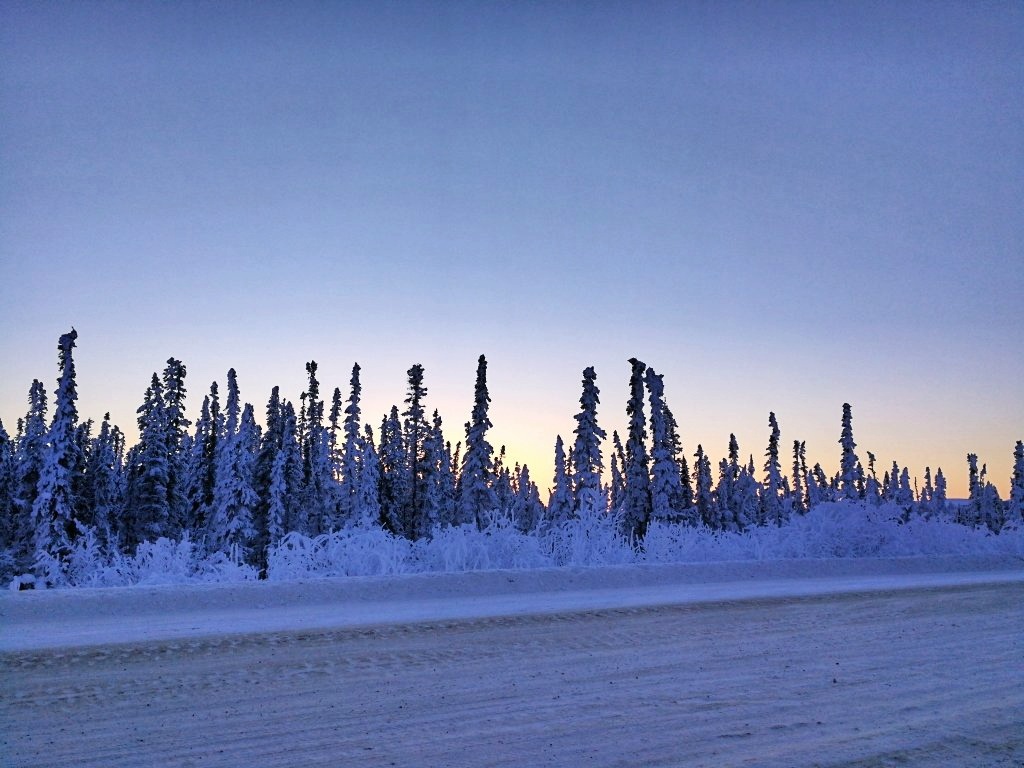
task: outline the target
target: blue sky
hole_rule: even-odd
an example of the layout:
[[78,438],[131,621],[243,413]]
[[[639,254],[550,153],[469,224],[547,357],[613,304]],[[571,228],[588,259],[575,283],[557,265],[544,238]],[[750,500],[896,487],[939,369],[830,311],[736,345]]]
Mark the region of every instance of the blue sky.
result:
[[0,8],[0,418],[12,432],[33,377],[55,385],[57,336],[75,325],[82,415],[100,418],[107,409],[128,429],[151,373],[172,355],[186,361],[193,413],[210,383],[235,366],[244,397],[261,409],[275,383],[293,399],[303,390],[305,361],[319,361],[323,389],[346,388],[353,361],[363,366],[365,415],[373,424],[404,395],[406,369],[418,361],[453,442],[470,413],[476,355],[489,358],[494,440],[548,481],[555,433],[570,434],[584,366],[596,365],[605,427],[622,429],[631,355],[662,371],[688,454],[700,443],[717,460],[733,431],[761,466],[770,409],[778,413],[784,444],[806,439],[810,459],[835,470],[841,404],[853,403],[856,441],[884,464],[943,467],[956,493],[966,486],[966,452],[975,450],[1005,494],[1014,440],[1024,438],[1024,216],[1024,8],[1018,3],[4,3]]

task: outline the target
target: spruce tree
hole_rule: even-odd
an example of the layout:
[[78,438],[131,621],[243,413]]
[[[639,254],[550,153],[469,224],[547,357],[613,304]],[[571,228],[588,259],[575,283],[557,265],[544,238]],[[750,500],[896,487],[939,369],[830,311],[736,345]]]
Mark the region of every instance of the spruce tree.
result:
[[60,374],[56,396],[54,417],[50,427],[32,512],[34,532],[33,541],[35,567],[39,576],[56,579],[62,578],[53,570],[62,568],[70,552],[72,542],[77,538],[76,505],[72,487],[74,466],[79,462],[76,450],[75,431],[78,423],[77,392],[73,354],[77,333],[73,328],[70,332],[61,336],[58,345]]
[[493,449],[485,436],[492,424],[488,417],[489,396],[486,379],[487,362],[484,355],[479,355],[474,392],[474,404],[471,419],[467,426],[465,452],[461,470],[459,508],[461,522],[475,523],[480,530],[490,522],[490,517],[497,507],[497,500],[491,486]]
[[680,471],[676,457],[678,445],[673,418],[664,401],[663,377],[655,372],[653,368],[648,368],[645,377],[649,397],[652,446],[651,451],[651,514],[654,519],[670,520],[683,511],[680,506],[683,494],[680,479]]
[[172,357],[168,359],[162,375],[162,386],[165,414],[168,480],[167,487],[169,520],[166,529],[168,534],[177,538],[189,523],[190,511],[187,493],[188,477],[187,455],[184,451],[188,443],[190,422],[186,417],[185,407],[186,391],[185,385],[186,367],[181,361]]
[[451,466],[451,459],[443,437],[442,422],[437,410],[434,410],[432,423],[429,427],[423,442],[424,487],[422,498],[421,526],[416,535],[425,536],[440,528],[452,525],[454,521],[454,477]]
[[166,411],[161,380],[154,372],[150,384],[146,391],[143,403],[137,410],[138,415],[139,441],[130,453],[125,514],[126,519],[124,545],[128,552],[133,552],[140,543],[168,535],[170,512],[168,501],[169,472],[168,459]]
[[798,514],[804,514],[807,510],[806,487],[806,462],[804,458],[804,441],[794,440],[793,445],[793,509]]
[[12,536],[14,543],[12,555],[17,570],[24,571],[32,567],[34,556],[33,543],[35,527],[32,514],[36,499],[43,466],[48,451],[47,400],[45,388],[39,380],[33,380],[28,393],[29,409],[24,419],[20,420],[15,453],[15,496],[13,500],[14,530]]
[[696,486],[695,499],[697,511],[703,524],[711,529],[719,526],[719,511],[716,506],[713,492],[710,460],[703,451],[702,445],[699,444],[695,454]]
[[407,409],[401,414],[404,418],[405,446],[407,453],[406,465],[409,473],[409,496],[405,511],[404,529],[410,538],[417,538],[431,528],[431,522],[424,519],[423,506],[427,486],[434,481],[430,475],[431,469],[427,463],[424,451],[424,443],[429,431],[423,402],[427,394],[427,388],[423,385],[424,370],[422,365],[416,363],[408,371],[408,390],[405,402]]
[[629,421],[629,431],[625,449],[625,488],[621,510],[624,532],[627,537],[641,539],[645,534],[651,513],[651,496],[648,455],[646,445],[646,422],[644,414],[644,377],[647,365],[635,358],[631,358],[630,396],[626,410]]
[[361,414],[360,401],[361,397],[360,366],[356,362],[353,366],[350,382],[350,395],[346,406],[343,426],[344,442],[342,449],[340,487],[340,505],[342,521],[348,524],[357,522],[360,517],[357,513],[358,501],[358,479],[361,439]]
[[308,387],[303,397],[304,413],[304,423],[300,431],[302,437],[303,459],[303,502],[308,526],[314,535],[330,530],[337,525],[335,514],[337,508],[329,444],[329,434],[324,422],[324,404],[319,395],[319,383],[316,377],[317,362],[311,361],[305,365],[308,377]]
[[594,367],[588,367],[583,371],[582,392],[579,402],[582,409],[574,416],[576,423],[573,474],[574,472],[574,513],[578,516],[590,516],[604,511],[604,500],[601,485],[601,476],[604,468],[601,445],[606,436],[605,432],[597,423],[597,407],[600,402]]
[[1008,521],[1019,524],[1024,522],[1024,441],[1017,440],[1015,446],[1013,471],[1011,481],[1011,488],[1008,512]]
[[783,488],[784,486],[779,453],[780,430],[774,412],[769,413],[769,426],[771,430],[766,454],[766,461],[764,467],[765,474],[762,488],[761,501],[761,518],[765,523],[780,526],[785,522],[788,517]]
[[623,472],[625,467],[625,460],[623,448],[617,431],[613,431],[612,435],[613,447],[610,469],[611,476],[608,494],[609,508],[614,511],[618,510],[621,506],[625,488],[625,481]]
[[556,526],[560,525],[572,517],[574,504],[572,489],[567,468],[567,462],[562,438],[559,434],[556,438],[554,453],[554,468],[553,485],[549,500],[547,518],[551,525]]
[[380,499],[380,486],[381,472],[380,461],[374,446],[374,438],[371,425],[367,424],[365,428],[365,433],[361,440],[359,453],[360,461],[358,473],[356,515],[360,525],[367,528],[379,526],[383,523],[383,515]]
[[221,552],[241,559],[248,554],[256,536],[254,521],[258,500],[253,488],[255,459],[259,439],[252,407],[248,402],[242,409],[235,369],[230,369],[227,374],[228,392],[225,410],[225,436],[219,447],[213,505],[207,531],[207,547],[210,552]]
[[859,499],[857,466],[858,460],[855,452],[856,444],[853,439],[852,422],[852,411],[849,403],[844,403],[843,408],[841,437],[839,441],[841,448],[839,483],[839,489],[844,499],[853,500]]
[[381,519],[386,529],[395,535],[408,536],[406,526],[411,495],[411,481],[407,449],[397,406],[392,406],[389,415],[383,419],[381,426],[379,449],[380,471],[380,497]]

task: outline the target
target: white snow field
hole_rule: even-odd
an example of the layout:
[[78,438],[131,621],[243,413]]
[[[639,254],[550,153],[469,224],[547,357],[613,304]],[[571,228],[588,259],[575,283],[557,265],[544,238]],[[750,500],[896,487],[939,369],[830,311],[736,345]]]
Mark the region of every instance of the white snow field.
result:
[[0,593],[0,764],[7,766],[841,766],[1024,766],[1024,560],[1009,555],[939,558],[809,560],[559,569],[332,579],[299,583],[254,583]]

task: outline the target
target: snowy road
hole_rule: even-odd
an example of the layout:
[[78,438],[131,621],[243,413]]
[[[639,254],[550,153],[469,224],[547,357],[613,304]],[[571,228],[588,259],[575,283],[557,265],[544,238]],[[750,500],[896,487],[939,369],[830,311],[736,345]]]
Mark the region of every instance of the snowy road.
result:
[[960,583],[818,594],[602,608],[241,634],[211,634],[114,644],[8,649],[0,656],[0,763],[13,766],[577,766],[1024,765],[1024,582],[1017,578],[972,579],[966,573]]

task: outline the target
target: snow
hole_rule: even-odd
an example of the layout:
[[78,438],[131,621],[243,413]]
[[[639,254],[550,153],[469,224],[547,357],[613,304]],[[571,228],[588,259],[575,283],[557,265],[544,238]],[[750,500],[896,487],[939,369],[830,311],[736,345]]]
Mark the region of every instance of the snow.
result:
[[772,766],[925,764],[1011,766],[1024,760],[1024,666],[1024,561],[1015,555],[757,561],[413,574],[268,583],[221,583],[0,593],[0,688],[0,762],[16,766],[60,766],[525,765],[747,765]]

